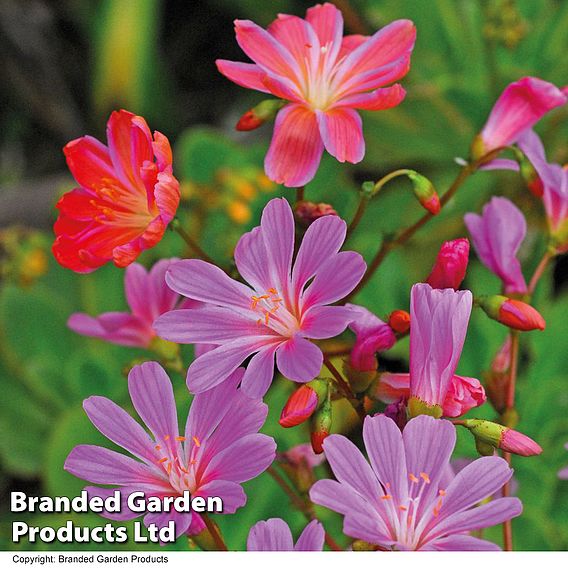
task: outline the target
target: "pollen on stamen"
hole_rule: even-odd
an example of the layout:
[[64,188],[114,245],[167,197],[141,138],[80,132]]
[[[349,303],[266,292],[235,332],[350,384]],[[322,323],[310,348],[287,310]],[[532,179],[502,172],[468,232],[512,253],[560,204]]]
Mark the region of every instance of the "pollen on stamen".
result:
[[165,435],[164,438],[165,441],[168,441],[170,439],[170,435]]
[[155,449],[158,451],[162,450],[161,449],[161,446],[159,445],[155,445]]
[[425,472],[421,472],[420,475],[420,476],[424,481],[427,485],[428,484],[431,482],[429,476]]
[[446,491],[444,489],[440,489],[439,491],[439,495],[441,496],[445,496],[446,495]]
[[410,481],[414,483],[418,483],[419,481],[419,480],[414,474],[410,473],[409,476]]
[[182,442],[186,440],[186,437],[184,436],[178,436],[174,439],[177,441],[178,441]]
[[388,500],[392,499],[392,496],[390,494],[386,494],[380,497],[382,498],[380,499],[384,500]]
[[159,459],[157,463],[159,463],[160,464],[165,462],[169,460],[168,459],[167,457],[162,457],[164,458]]
[[172,464],[170,463],[172,462],[168,463],[167,470],[168,475],[170,474],[172,469]]
[[201,445],[201,443],[199,439],[195,436],[193,436],[192,439],[197,447],[200,447]]
[[408,507],[403,505],[399,505],[399,509],[402,511],[407,511],[408,509]]

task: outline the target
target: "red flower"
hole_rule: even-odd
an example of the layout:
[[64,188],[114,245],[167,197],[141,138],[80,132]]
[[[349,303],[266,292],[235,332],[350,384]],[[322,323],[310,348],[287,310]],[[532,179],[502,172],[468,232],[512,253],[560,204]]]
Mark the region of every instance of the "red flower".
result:
[[160,241],[168,224],[175,215],[180,200],[179,183],[172,174],[172,153],[168,138],[156,131],[153,138],[144,118],[122,110],[112,113],[107,124],[108,147],[89,135],[69,142],[64,149],[68,166],[79,186],[62,197],[57,204],[60,213],[54,227],[56,238],[52,249],[55,257],[62,266],[80,273],[91,272],[111,260],[119,267],[126,267],[134,261],[142,251],[155,245]]

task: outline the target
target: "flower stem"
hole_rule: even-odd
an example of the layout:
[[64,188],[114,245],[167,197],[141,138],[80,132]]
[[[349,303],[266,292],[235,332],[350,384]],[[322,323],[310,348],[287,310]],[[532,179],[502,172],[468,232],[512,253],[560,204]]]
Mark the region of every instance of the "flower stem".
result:
[[301,187],[296,188],[296,204],[302,201],[304,201],[305,195],[305,186],[301,186]]
[[363,422],[366,417],[366,413],[352,391],[349,383],[345,380],[331,361],[331,360],[324,355],[324,364],[328,369],[332,375],[341,393],[349,402],[358,415],[362,422]]
[[[414,234],[434,216],[429,212],[427,212],[412,225],[398,234],[394,239],[390,240],[385,239],[370,264],[365,274],[359,283],[344,301],[347,302],[363,289],[383,262],[391,250],[406,243]],[[474,162],[463,167],[449,188],[440,199],[440,203],[442,207],[450,200],[465,181],[477,168],[480,162]],[[398,170],[386,176],[379,181],[385,183],[398,175],[406,175],[407,170]]]
[[[289,498],[293,506],[301,512],[309,522],[317,519],[311,503],[306,500],[303,500],[286,481],[274,466],[270,466],[266,471],[276,482]],[[344,551],[329,534],[325,531],[325,541],[332,550],[337,551]]]
[[220,532],[216,524],[209,518],[207,514],[203,513],[202,518],[217,547],[219,551],[229,551]]
[[350,235],[354,232],[362,218],[365,212],[369,198],[368,196],[362,193],[360,197],[359,203],[356,212],[347,229],[346,236],[346,241]]
[[179,219],[175,218],[172,222],[172,225],[174,229],[181,237],[191,250],[201,259],[207,262],[214,264],[214,262],[197,243],[183,228],[180,223]]
[[540,279],[544,273],[550,261],[554,258],[554,254],[548,249],[544,254],[536,268],[534,273],[530,280],[528,287],[528,291],[529,295],[533,294]]

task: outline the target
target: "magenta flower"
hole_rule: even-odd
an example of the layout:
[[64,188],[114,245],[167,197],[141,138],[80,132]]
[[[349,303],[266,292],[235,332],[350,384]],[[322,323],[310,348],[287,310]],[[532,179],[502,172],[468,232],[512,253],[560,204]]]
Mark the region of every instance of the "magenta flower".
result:
[[552,84],[534,77],[525,77],[507,86],[495,104],[484,127],[481,132],[479,139],[480,147],[474,148],[475,153],[481,156],[499,148],[515,143],[521,133],[535,124],[547,113],[551,110],[566,103],[568,97],[562,91]]
[[267,551],[322,551],[324,543],[325,533],[322,525],[316,520],[311,521],[305,528],[294,546],[293,538],[290,529],[286,522],[279,518],[273,518],[266,521],[261,521],[255,524],[250,530],[247,542],[247,550],[250,551],[262,552]]
[[[564,480],[568,480],[568,467],[566,467],[558,472],[558,476],[559,478]],[[565,446],[565,449],[568,450],[568,442]]]
[[464,238],[444,242],[441,247],[438,253],[435,264],[426,282],[433,288],[441,289],[448,288],[458,289],[463,281],[465,277],[468,264],[470,246],[468,239]]
[[[463,415],[473,408],[480,406],[486,401],[485,390],[478,379],[454,375],[451,380],[442,405],[442,416],[455,418]],[[390,405],[400,400],[407,400],[410,396],[410,375],[406,373],[381,373],[374,395],[377,399]]]
[[471,235],[475,249],[482,263],[501,279],[505,294],[524,294],[527,290],[526,282],[522,273],[520,263],[516,256],[526,234],[526,221],[520,210],[508,199],[500,197],[493,197],[489,203],[485,205],[481,216],[470,212],[464,216],[465,223]]
[[344,516],[343,532],[347,535],[392,550],[499,550],[498,546],[491,542],[470,536],[469,532],[495,525],[519,515],[523,508],[518,498],[499,498],[485,504],[477,505],[504,485],[512,477],[512,471],[503,459],[495,456],[479,458],[466,467],[447,484],[450,457],[456,442],[455,428],[451,423],[428,416],[420,416],[409,421],[402,433],[393,420],[385,416],[366,417],[363,428],[363,437],[370,464],[365,459],[358,448],[342,435],[331,435],[324,442],[324,450],[337,481],[328,479],[317,481],[310,491],[310,497],[314,503],[324,506]]
[[194,259],[180,261],[168,269],[166,281],[173,290],[187,297],[208,304],[197,310],[177,310],[163,315],[154,323],[160,337],[179,343],[213,344],[219,346],[196,359],[188,369],[187,382],[191,392],[202,392],[222,382],[248,357],[252,355],[243,379],[242,390],[251,397],[262,397],[268,389],[273,378],[275,357],[279,371],[288,379],[299,382],[308,382],[318,375],[322,366],[323,356],[320,348],[308,340],[333,337],[342,332],[351,320],[352,312],[348,307],[327,305],[339,301],[355,287],[366,269],[362,256],[354,252],[338,252],[345,238],[346,223],[337,216],[325,216],[313,222],[306,232],[293,266],[294,244],[294,221],[291,208],[285,199],[272,199],[263,210],[260,226],[242,236],[235,250],[235,259],[238,270],[249,285],[233,280],[214,265]]
[[349,328],[356,334],[356,340],[350,355],[350,364],[353,369],[363,372],[370,371],[375,371],[377,367],[376,353],[390,349],[396,343],[396,338],[395,334],[390,326],[364,307],[351,304],[345,305],[352,310],[353,321],[349,324]]
[[396,20],[370,37],[359,35],[343,36],[343,19],[340,11],[332,4],[326,3],[308,9],[305,19],[282,14],[265,30],[248,20],[235,20],[237,42],[254,64],[220,60],[216,62],[220,72],[238,85],[273,95],[290,102],[277,114],[272,141],[265,160],[265,170],[269,178],[290,187],[304,186],[315,176],[324,148],[340,162],[358,163],[363,159],[365,148],[361,119],[356,110],[381,110],[394,107],[404,99],[405,91],[399,84],[384,88],[408,73],[416,32],[414,24],[407,20]]
[[450,288],[441,290],[433,289],[427,284],[417,284],[412,287],[410,307],[411,318],[410,339],[410,394],[409,405],[411,414],[432,412],[437,415],[441,415],[444,402],[453,379],[463,346],[472,307],[472,295],[470,291],[455,291]]
[[[125,500],[133,491],[144,491],[147,496],[178,496],[188,489],[193,497],[221,497],[224,507],[223,513],[233,513],[246,503],[246,496],[240,484],[257,476],[274,461],[276,445],[273,439],[257,432],[266,419],[267,408],[264,403],[249,399],[236,388],[244,370],[238,370],[220,386],[194,398],[187,419],[184,436],[180,436],[172,384],[162,367],[153,361],[132,368],[128,378],[128,387],[134,407],[152,436],[124,410],[107,398],[95,396],[86,399],[83,406],[90,420],[98,430],[112,441],[132,454],[137,460],[103,447],[88,445],[77,445],[66,458],[65,469],[74,475],[91,483],[114,486],[112,488],[86,487],[90,494],[106,497],[116,489],[120,490]],[[181,513],[173,512],[147,513],[143,519],[146,524],[154,523],[161,527],[175,520],[177,537],[185,533],[196,534],[206,528],[198,513]],[[102,515],[119,520],[128,520],[140,515],[129,510],[125,504],[122,513]]]
[[[179,260],[175,258],[158,261],[149,272],[141,265],[135,262],[126,268],[124,284],[126,299],[132,312],[108,312],[95,317],[90,316],[84,313],[73,313],[68,320],[68,327],[79,334],[102,339],[115,344],[135,347],[148,348],[156,337],[156,333],[153,328],[153,322],[160,315],[176,308],[181,297],[167,286],[165,276],[168,267]],[[184,302],[180,307],[188,308],[191,304]]]
[[528,130],[520,138],[518,144],[536,170],[542,191],[542,197],[547,217],[550,234],[559,253],[568,252],[568,169],[555,163],[548,163],[541,140],[535,132]]

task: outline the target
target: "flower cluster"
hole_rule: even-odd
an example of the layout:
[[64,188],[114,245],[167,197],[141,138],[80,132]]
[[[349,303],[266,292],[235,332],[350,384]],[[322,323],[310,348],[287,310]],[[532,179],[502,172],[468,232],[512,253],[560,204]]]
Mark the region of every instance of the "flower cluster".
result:
[[[405,243],[435,213],[440,213],[451,194],[439,199],[430,181],[413,171],[436,195],[436,205],[416,225],[385,242],[368,266],[360,253],[341,249],[359,221],[359,216],[348,226],[332,205],[304,200],[302,187],[294,210],[285,197],[274,198],[264,207],[259,225],[241,236],[234,250],[234,265],[217,265],[197,246],[192,258],[159,260],[149,271],[133,260],[160,240],[180,205],[169,142],[159,131],[152,136],[144,119],[122,110],[112,114],[108,124],[108,147],[87,136],[65,146],[68,165],[80,186],[61,198],[53,254],[62,265],[82,274],[111,261],[125,268],[125,295],[131,312],[71,315],[68,327],[80,334],[151,351],[164,364],[172,361],[170,347],[186,370],[186,387],[193,396],[184,431],[180,433],[172,383],[158,362],[145,362],[130,369],[128,387],[132,403],[145,428],[112,400],[92,395],[83,406],[94,427],[133,457],[103,447],[79,445],[68,455],[64,469],[90,483],[89,494],[105,496],[117,487],[124,498],[138,490],[163,498],[189,491],[192,497],[220,496],[228,515],[246,505],[247,497],[241,484],[267,471],[294,495],[294,501],[311,519],[295,543],[290,528],[283,519],[261,520],[249,529],[247,550],[315,550],[344,548],[345,537],[353,538],[352,547],[374,550],[496,550],[500,546],[473,533],[521,515],[521,500],[508,496],[513,471],[509,462],[496,454],[538,455],[543,448],[515,428],[515,386],[521,332],[545,328],[545,320],[530,303],[537,281],[553,256],[568,249],[568,171],[546,161],[543,146],[531,128],[549,111],[566,102],[566,94],[550,83],[529,76],[509,86],[496,103],[451,191],[480,168],[528,169],[497,156],[511,146],[532,165],[531,187],[541,195],[548,220],[550,247],[528,284],[521,263],[527,224],[522,211],[507,198],[494,196],[479,213],[464,216],[478,259],[503,283],[493,296],[476,296],[467,287],[470,242],[464,237],[442,243],[429,275],[406,291],[410,311],[394,305],[387,317],[352,302],[392,248]],[[384,110],[402,103],[406,92],[397,82],[408,72],[416,33],[413,22],[400,19],[371,36],[343,35],[342,13],[331,3],[310,7],[304,19],[282,14],[265,30],[248,20],[235,21],[237,43],[254,63],[217,60],[218,70],[239,85],[284,99],[256,106],[239,121],[238,130],[248,130],[275,117],[273,137],[265,161],[266,175],[275,182],[298,189],[314,177],[324,148],[340,162],[361,162],[365,152],[359,110]],[[486,384],[490,402],[499,415],[495,422],[463,416],[488,401],[480,379],[457,374],[473,308],[477,307],[508,328],[509,336]],[[309,426],[311,443],[276,453],[276,440],[260,432],[269,411],[263,400],[277,375],[290,380],[280,385],[292,391],[280,415],[280,427]],[[144,523],[162,526],[175,520],[176,535],[189,534],[201,547],[225,545],[215,521],[198,513],[146,513]],[[330,434],[336,409],[343,401],[359,424],[368,458],[344,434]],[[455,474],[450,464],[458,426],[468,429],[480,456]],[[314,516],[314,503],[343,515],[342,545],[338,545]],[[408,372],[389,366],[389,352],[396,348]],[[194,345],[195,359],[182,362],[178,344]],[[327,460],[336,479],[318,479],[323,459]],[[360,213],[377,192],[363,188]],[[378,188],[401,172],[393,172],[372,186]],[[137,514],[127,510],[118,520],[134,518]]]

